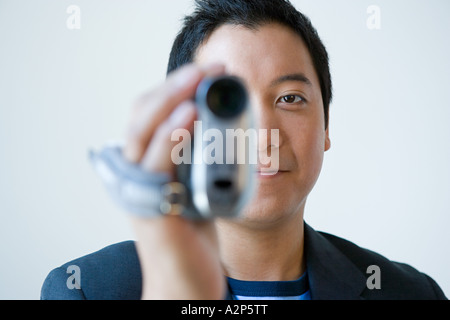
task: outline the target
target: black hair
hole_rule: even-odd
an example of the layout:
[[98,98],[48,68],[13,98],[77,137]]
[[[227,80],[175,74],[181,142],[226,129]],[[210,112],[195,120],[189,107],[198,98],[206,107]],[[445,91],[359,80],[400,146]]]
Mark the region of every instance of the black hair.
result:
[[287,26],[296,32],[304,41],[312,58],[315,70],[318,76],[320,84],[325,116],[325,128],[328,127],[328,114],[332,96],[332,84],[329,66],[328,54],[325,47],[308,17],[299,12],[288,0],[195,0],[196,8],[192,14],[184,18],[184,25],[175,40],[170,54],[167,74],[185,64],[193,62],[197,50],[217,28],[225,24],[241,25],[251,29],[256,29],[265,24],[275,22]]

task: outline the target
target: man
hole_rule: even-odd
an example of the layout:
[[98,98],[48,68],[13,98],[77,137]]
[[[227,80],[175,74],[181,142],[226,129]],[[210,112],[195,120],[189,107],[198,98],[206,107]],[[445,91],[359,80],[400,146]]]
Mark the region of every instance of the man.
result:
[[[379,255],[340,238],[315,231],[303,222],[305,203],[320,173],[324,154],[330,147],[328,112],[332,94],[327,52],[310,22],[286,0],[206,0],[197,2],[196,11],[185,20],[185,25],[176,39],[170,56],[167,81],[141,97],[133,109],[124,151],[127,161],[138,164],[148,172],[170,174],[175,180],[175,167],[171,159],[171,151],[176,142],[171,141],[172,131],[181,128],[192,130],[197,108],[191,100],[200,81],[207,76],[230,74],[241,78],[248,90],[252,107],[261,128],[279,130],[279,141],[259,141],[259,146],[268,145],[269,152],[279,152],[279,171],[274,175],[267,176],[258,171],[257,193],[238,219],[195,222],[174,216],[151,218],[130,218],[139,241],[120,243],[73,261],[52,271],[47,278],[42,289],[42,299],[249,299],[445,299],[443,292],[431,278],[407,265],[392,262]],[[67,283],[69,265],[79,266],[82,275],[80,289],[70,289]],[[376,271],[378,277],[371,282],[366,273],[368,269]]]

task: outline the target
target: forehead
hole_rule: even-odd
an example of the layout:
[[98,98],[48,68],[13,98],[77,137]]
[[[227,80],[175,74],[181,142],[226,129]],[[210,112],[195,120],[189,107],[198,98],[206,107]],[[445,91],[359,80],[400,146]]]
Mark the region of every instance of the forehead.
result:
[[302,38],[291,29],[280,24],[271,23],[260,26],[256,29],[251,29],[244,26],[227,24],[217,28],[198,49],[194,61],[203,64],[218,62],[225,65],[228,73],[239,76],[246,80],[253,82],[267,81],[285,74],[303,73],[310,79],[314,86],[320,86],[310,54]]

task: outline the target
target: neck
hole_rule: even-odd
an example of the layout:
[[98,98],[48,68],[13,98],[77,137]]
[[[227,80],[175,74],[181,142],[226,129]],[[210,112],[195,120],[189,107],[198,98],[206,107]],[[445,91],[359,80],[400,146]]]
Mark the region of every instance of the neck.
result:
[[294,280],[300,277],[306,269],[303,256],[304,233],[303,222],[303,209],[302,212],[297,213],[275,224],[271,224],[270,228],[259,228],[237,221],[229,221],[221,220],[216,223],[220,246],[220,251],[225,275],[235,279],[251,281],[281,281]]

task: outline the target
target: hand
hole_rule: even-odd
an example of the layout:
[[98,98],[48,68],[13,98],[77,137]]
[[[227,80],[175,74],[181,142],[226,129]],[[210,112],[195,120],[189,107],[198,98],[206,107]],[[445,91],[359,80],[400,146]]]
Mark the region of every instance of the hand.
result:
[[[141,265],[143,280],[143,299],[223,299],[225,295],[225,281],[220,263],[217,240],[213,222],[193,222],[177,216],[166,216],[152,219],[132,218],[132,224],[138,238],[137,249]],[[187,65],[172,73],[163,84],[140,98],[134,107],[128,128],[124,153],[125,158],[131,162],[137,163],[150,172],[165,172],[175,176],[175,166],[170,158],[172,149],[179,141],[171,142],[171,134],[175,129],[182,128],[192,131],[197,112],[192,98],[199,83],[207,75],[218,75],[224,72],[223,66],[213,65],[203,68],[193,65]]]

